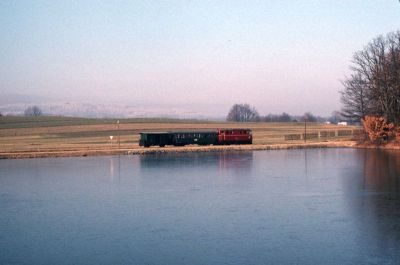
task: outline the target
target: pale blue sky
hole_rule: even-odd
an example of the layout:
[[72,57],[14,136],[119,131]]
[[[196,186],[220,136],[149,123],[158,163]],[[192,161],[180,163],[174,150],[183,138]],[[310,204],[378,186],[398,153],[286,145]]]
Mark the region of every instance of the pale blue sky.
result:
[[348,68],[352,54],[378,35],[400,29],[400,2],[395,0],[347,1],[125,1],[3,1],[0,5],[0,94],[17,94],[47,97],[54,100],[76,101],[142,103],[158,105],[167,103],[195,105],[200,104],[218,105],[224,114],[232,103],[246,102],[256,107],[261,114],[285,112],[300,114],[308,111],[325,116],[340,107],[338,92],[341,88],[340,80],[349,72]]

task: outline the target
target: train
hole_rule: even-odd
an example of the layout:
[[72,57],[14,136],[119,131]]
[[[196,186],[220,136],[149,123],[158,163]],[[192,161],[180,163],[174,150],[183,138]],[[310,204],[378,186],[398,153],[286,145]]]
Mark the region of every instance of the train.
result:
[[249,129],[217,129],[219,130],[186,131],[179,131],[157,132],[141,132],[140,135],[139,145],[145,147],[155,146],[164,147],[167,145],[180,146],[190,145],[194,144],[201,145],[219,145],[242,144],[252,144],[253,139],[252,135],[252,131]]

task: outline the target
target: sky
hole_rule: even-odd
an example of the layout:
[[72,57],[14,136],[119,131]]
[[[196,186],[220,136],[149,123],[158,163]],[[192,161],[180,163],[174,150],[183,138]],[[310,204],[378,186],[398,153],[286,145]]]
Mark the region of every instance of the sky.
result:
[[16,95],[28,98],[44,98],[50,101],[69,101],[101,103],[145,104],[156,107],[166,105],[203,106],[225,114],[233,103],[247,103],[253,106],[262,114],[287,112],[293,114],[301,114],[308,111],[318,115],[327,115],[341,107],[339,91],[343,88],[340,81],[350,74],[349,66],[353,53],[361,49],[376,36],[400,29],[400,2],[395,0],[269,1],[193,1],[15,1],[1,0],[0,5],[0,96]]

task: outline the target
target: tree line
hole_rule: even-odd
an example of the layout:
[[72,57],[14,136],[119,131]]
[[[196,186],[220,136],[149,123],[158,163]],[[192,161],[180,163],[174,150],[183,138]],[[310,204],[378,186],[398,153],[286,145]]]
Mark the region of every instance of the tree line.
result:
[[[244,103],[246,104],[234,104],[231,108],[227,116],[226,120],[234,122],[301,122],[305,121],[312,122],[322,122],[334,120],[334,122],[338,122],[339,118],[335,116],[335,119],[331,119],[333,116],[333,114],[331,118],[326,118],[318,116],[313,115],[311,112],[307,112],[303,115],[295,116],[297,115],[291,115],[287,113],[283,112],[282,114],[268,114],[264,116],[260,115],[259,114],[255,107],[248,105],[250,104]],[[337,115],[336,111],[335,115]]]
[[[24,111],[24,116],[42,116],[43,114],[42,110],[37,106],[35,105],[36,106],[31,106],[27,107]],[[1,114],[0,112],[0,117],[3,116],[2,112]]]
[[366,45],[362,50],[356,52],[353,57],[350,68],[352,73],[343,81],[343,89],[341,92],[341,100],[343,104],[342,112],[344,116],[356,120],[360,120],[369,115],[375,115],[383,117],[389,122],[399,125],[400,119],[400,31],[396,31],[383,36],[379,36]]

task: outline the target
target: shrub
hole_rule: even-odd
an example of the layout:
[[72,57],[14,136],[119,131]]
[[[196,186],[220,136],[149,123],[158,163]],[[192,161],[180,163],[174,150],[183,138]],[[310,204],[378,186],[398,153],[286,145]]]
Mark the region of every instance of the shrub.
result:
[[362,119],[363,123],[363,126],[366,132],[371,143],[378,144],[387,143],[387,142],[395,137],[397,138],[396,128],[394,124],[392,123],[388,123],[386,119],[387,118],[381,117],[383,116],[369,115],[371,116],[366,116]]

